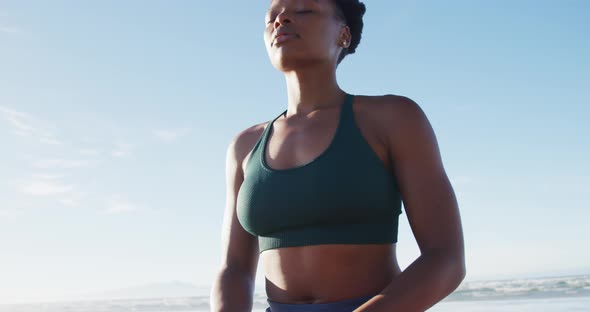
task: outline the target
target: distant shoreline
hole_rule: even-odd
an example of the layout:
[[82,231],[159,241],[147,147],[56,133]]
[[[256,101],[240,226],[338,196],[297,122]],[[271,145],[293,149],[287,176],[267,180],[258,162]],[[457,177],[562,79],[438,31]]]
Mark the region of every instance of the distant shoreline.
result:
[[[590,296],[590,274],[583,274],[571,275],[555,275],[539,277],[521,278],[506,278],[465,281],[452,293],[442,301],[473,301],[552,298],[579,297]],[[147,304],[156,304],[190,306],[201,306],[204,302],[208,302],[209,291],[210,287],[181,282],[170,282],[166,283],[153,283],[84,295],[73,295],[71,299],[42,300],[26,302],[0,303],[0,312],[7,307],[40,306],[81,305],[107,303],[125,305],[138,303]],[[260,289],[256,289],[254,296],[254,301],[266,301],[266,294]]]

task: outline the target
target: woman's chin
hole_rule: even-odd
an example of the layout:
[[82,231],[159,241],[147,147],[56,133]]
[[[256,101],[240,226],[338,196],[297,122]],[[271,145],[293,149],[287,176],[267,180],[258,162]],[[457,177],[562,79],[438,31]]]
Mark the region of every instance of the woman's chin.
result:
[[318,64],[318,59],[314,59],[307,56],[299,56],[294,53],[283,53],[278,55],[275,55],[272,61],[272,65],[278,70],[284,72],[293,70],[299,68],[316,65]]
[[272,63],[275,68],[280,71],[288,71],[292,70],[297,67],[297,65],[301,63],[301,59],[292,56],[284,55],[279,56],[281,57],[276,57]]

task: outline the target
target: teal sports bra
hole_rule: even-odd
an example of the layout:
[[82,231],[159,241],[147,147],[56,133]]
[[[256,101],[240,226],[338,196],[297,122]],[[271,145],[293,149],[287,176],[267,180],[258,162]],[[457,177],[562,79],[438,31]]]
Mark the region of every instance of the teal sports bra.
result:
[[325,151],[309,163],[292,168],[282,169],[274,169],[269,167],[264,157],[269,135],[272,130],[274,121],[287,112],[286,110],[267,125],[253,149],[247,162],[243,181],[238,192],[236,206],[238,220],[245,230],[258,238],[260,253],[269,249],[298,246],[325,244],[381,244],[396,243],[398,234],[398,219],[401,212],[401,198],[396,180],[363,137],[355,121],[352,107],[353,95],[347,93],[345,102],[341,105],[338,124],[334,137]]

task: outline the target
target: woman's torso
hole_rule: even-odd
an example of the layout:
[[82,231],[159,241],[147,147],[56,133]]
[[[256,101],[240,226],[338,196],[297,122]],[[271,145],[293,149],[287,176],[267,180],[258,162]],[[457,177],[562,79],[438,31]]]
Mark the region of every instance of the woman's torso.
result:
[[263,252],[260,257],[266,280],[266,292],[269,299],[276,302],[285,303],[324,303],[377,294],[389,284],[401,271],[397,263],[394,244],[381,245],[323,245],[307,246],[272,249]]
[[[283,303],[323,303],[376,294],[388,285],[401,271],[397,262],[395,244],[373,244],[365,245],[343,244],[316,245],[282,248],[266,250],[261,253],[260,258],[266,279],[266,292],[270,300]],[[272,168],[279,169],[291,168],[308,163],[325,151],[335,134],[339,116],[339,108],[329,108],[321,111],[303,121],[277,119],[274,123],[272,133],[268,140],[268,145],[264,153],[267,164]],[[388,150],[385,130],[380,112],[383,105],[379,97],[355,96],[353,104],[354,119],[363,137],[388,170],[392,170]],[[259,131],[261,135],[266,124],[261,124]],[[241,162],[244,170],[248,157]]]

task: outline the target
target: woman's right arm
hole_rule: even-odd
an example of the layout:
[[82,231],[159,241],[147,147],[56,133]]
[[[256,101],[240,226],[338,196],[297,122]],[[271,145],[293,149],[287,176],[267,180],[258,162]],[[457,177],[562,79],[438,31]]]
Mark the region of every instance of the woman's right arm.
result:
[[255,280],[259,256],[258,238],[245,231],[237,219],[236,208],[237,193],[244,178],[242,167],[243,160],[253,147],[260,134],[254,126],[243,131],[234,138],[227,148],[226,157],[226,203],[222,229],[222,255],[220,267],[213,283],[210,296],[210,306],[212,312],[229,312],[252,311]]

